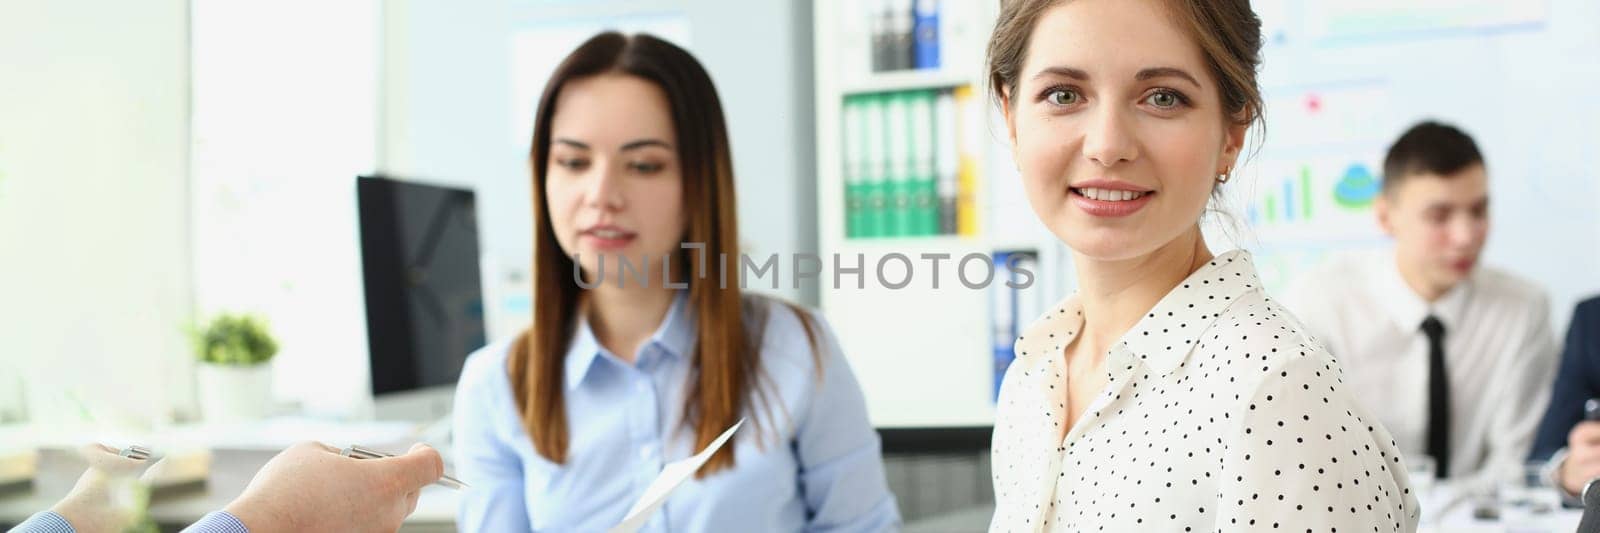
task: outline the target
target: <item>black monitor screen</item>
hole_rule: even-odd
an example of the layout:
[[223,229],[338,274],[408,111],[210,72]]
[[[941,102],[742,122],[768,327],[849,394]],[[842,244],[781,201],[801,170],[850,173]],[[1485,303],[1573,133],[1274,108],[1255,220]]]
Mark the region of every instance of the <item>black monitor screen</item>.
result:
[[372,391],[376,395],[456,383],[466,355],[485,344],[483,297],[480,278],[474,192],[468,190],[376,177],[359,177],[357,187]]

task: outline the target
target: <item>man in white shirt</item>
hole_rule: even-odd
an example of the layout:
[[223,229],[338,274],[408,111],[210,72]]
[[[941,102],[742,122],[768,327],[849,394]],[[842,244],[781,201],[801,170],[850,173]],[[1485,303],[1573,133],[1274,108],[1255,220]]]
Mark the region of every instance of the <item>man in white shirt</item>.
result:
[[1429,121],[1414,126],[1393,143],[1385,159],[1383,190],[1373,205],[1379,225],[1394,239],[1393,250],[1335,259],[1299,279],[1286,301],[1313,335],[1344,363],[1346,381],[1392,433],[1402,453],[1433,458],[1438,478],[1479,487],[1519,473],[1547,399],[1557,355],[1546,295],[1535,284],[1478,264],[1489,227],[1487,174],[1483,159],[1472,139],[1458,128]]

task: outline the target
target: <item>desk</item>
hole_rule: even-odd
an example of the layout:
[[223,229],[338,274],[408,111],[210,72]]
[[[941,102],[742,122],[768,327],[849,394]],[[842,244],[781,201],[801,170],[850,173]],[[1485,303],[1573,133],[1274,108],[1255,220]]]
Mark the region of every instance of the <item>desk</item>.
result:
[[[1537,517],[1537,524],[1511,524],[1498,520],[1479,520],[1474,518],[1474,503],[1469,499],[1457,499],[1459,488],[1447,483],[1437,484],[1422,500],[1423,520],[1418,529],[1419,533],[1495,533],[1528,531],[1533,532],[1542,531],[1568,533],[1576,530],[1582,515],[1581,509],[1570,509],[1558,508],[1554,512]],[[1430,515],[1430,509],[1434,509],[1436,517]],[[1437,509],[1443,507],[1442,515]]]
[[[904,533],[936,533],[983,532],[987,527],[994,510],[990,505],[957,510],[915,521],[906,522]],[[1471,506],[1458,504],[1438,523],[1426,523],[1418,529],[1418,533],[1507,533],[1514,530],[1499,522],[1473,520]],[[1569,533],[1576,530],[1582,512],[1577,510],[1562,510],[1551,517],[1545,530],[1551,533]]]
[[[242,491],[257,470],[277,453],[267,450],[215,449],[206,487],[191,492],[175,494],[152,501],[148,514],[164,531],[180,529],[212,511],[222,508]],[[0,495],[0,524],[15,525],[38,511],[47,509],[69,491],[86,466],[73,450],[49,448],[40,452],[37,476],[32,491]],[[455,532],[454,517],[458,494],[455,490],[430,485],[422,490],[416,511],[407,519],[401,532]]]

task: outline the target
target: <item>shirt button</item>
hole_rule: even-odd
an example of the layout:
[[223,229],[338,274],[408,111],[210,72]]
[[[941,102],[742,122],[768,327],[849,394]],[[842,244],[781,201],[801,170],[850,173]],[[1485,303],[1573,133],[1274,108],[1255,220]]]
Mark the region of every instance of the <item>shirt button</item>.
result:
[[639,450],[639,455],[642,460],[652,460],[655,455],[655,445],[648,445],[641,446]]

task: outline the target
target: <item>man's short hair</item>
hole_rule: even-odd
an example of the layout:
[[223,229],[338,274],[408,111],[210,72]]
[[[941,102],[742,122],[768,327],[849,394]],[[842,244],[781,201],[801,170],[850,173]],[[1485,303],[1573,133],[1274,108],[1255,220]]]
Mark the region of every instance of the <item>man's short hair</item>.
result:
[[1410,177],[1427,174],[1449,176],[1477,164],[1482,164],[1484,160],[1474,140],[1463,131],[1451,125],[1429,120],[1414,125],[1399,137],[1389,148],[1383,164],[1382,189],[1386,194]]

